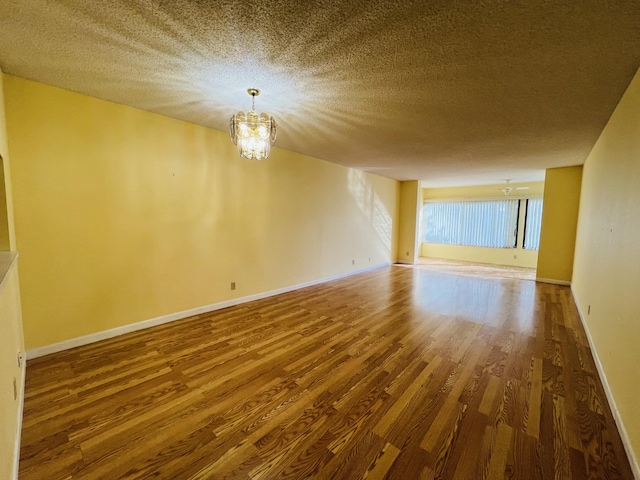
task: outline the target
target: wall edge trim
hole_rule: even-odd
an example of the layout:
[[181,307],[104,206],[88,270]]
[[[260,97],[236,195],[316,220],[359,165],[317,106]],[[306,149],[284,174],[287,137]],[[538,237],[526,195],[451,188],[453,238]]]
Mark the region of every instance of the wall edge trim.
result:
[[571,288],[572,297],[576,306],[581,323],[585,331],[595,365],[599,375],[617,427],[635,479],[640,480],[640,466],[636,457],[627,432],[621,417],[602,365],[594,345],[592,337],[574,290]]
[[27,350],[26,354],[27,360],[36,358],[104,340],[125,334],[201,314],[281,294],[362,273],[391,265],[391,261],[358,270],[288,286],[264,292],[206,305],[137,322],[90,334]]
[[538,277],[535,278],[536,282],[539,282],[552,284],[566,286],[571,286],[571,282],[569,281],[553,279]]
[[26,362],[23,362],[21,369],[22,373],[21,378],[22,386],[19,397],[18,420],[16,426],[14,449],[14,463],[12,475],[12,480],[18,480],[21,440],[24,406],[25,389],[26,379]]

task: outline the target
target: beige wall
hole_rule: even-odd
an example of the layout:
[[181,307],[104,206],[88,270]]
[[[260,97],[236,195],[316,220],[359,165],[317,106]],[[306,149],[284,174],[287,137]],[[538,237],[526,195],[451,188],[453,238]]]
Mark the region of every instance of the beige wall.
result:
[[640,362],[640,122],[640,71],[632,81],[584,165],[572,284],[575,297],[584,319],[612,397],[633,450],[636,464],[636,474],[640,475],[637,463],[640,456],[640,377],[638,373]]
[[540,241],[540,248],[538,258],[536,275],[539,280],[570,284],[572,276],[576,230],[578,215],[582,174],[582,166],[547,169],[546,173]]
[[[4,251],[0,253],[0,479],[12,479],[17,468],[17,458],[19,451],[20,423],[24,393],[24,366],[18,366],[18,355],[24,355],[24,347],[20,303],[18,276],[15,254]],[[2,73],[0,70],[0,155],[3,157],[7,174],[2,175],[7,186],[1,189],[0,201],[6,206],[12,206],[10,195],[11,190],[10,175],[8,175],[9,159],[5,126],[5,114],[2,84]],[[11,232],[11,242],[13,238],[12,212],[4,209],[4,226],[7,235],[3,250],[9,247],[9,232]]]
[[[364,269],[396,260],[398,182],[276,148],[267,161],[258,162],[239,158],[228,134],[11,76],[5,76],[7,127],[11,146],[17,244],[20,252],[20,272],[26,345],[31,349],[186,310]],[[229,283],[236,282],[237,289],[232,291]]]
[[[535,268],[538,257],[538,251],[519,248],[493,248],[426,243],[422,241],[420,255],[426,257],[458,260],[501,265]],[[459,200],[485,198],[503,199],[505,197],[500,190],[506,185],[504,184],[462,187],[423,189],[422,196],[424,201],[429,200]],[[527,190],[516,190],[511,193],[511,198],[517,198],[525,196],[541,197],[544,190],[544,182],[512,183],[513,188],[522,187],[527,187]],[[524,202],[522,202],[519,219],[520,223],[518,230],[519,234],[517,245],[522,245],[524,228],[525,210]]]
[[398,261],[404,263],[415,263],[419,254],[419,244],[418,239],[419,229],[420,181],[402,181],[400,184],[400,201],[399,224],[399,233],[397,257]]

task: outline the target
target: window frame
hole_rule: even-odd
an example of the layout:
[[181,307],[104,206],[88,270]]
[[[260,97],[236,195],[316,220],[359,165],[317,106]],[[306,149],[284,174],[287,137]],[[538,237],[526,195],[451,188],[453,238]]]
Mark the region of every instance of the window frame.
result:
[[[518,205],[516,223],[514,229],[514,245],[507,247],[482,247],[478,246],[452,243],[440,243],[443,245],[478,248],[509,249],[521,249],[537,253],[538,249],[527,249],[525,246],[525,236],[527,208],[527,204],[529,200],[543,200],[543,196],[539,194],[531,195],[490,196],[484,197],[458,198],[431,198],[423,199],[420,211],[420,243],[440,244],[436,242],[428,242],[425,237],[426,233],[426,224],[425,205],[428,203],[448,203],[459,202],[486,201],[519,200]],[[543,213],[544,205],[542,205],[541,214]]]
[[[428,199],[423,201],[421,212],[421,243],[427,243],[470,247],[487,248],[509,249],[518,247],[518,228],[520,219],[521,197],[515,197],[507,198],[503,197],[482,197],[478,198],[448,199]],[[482,245],[477,245],[465,243],[448,243],[427,241],[426,237],[427,233],[426,218],[426,208],[427,204],[444,203],[454,204],[466,204],[471,203],[488,203],[515,202],[515,205],[507,207],[513,210],[511,213],[514,217],[513,229],[509,231],[509,237],[513,236],[513,244],[500,246]],[[461,225],[457,225],[455,229],[459,229]],[[459,208],[465,208],[463,205]],[[497,236],[502,235],[499,232]]]

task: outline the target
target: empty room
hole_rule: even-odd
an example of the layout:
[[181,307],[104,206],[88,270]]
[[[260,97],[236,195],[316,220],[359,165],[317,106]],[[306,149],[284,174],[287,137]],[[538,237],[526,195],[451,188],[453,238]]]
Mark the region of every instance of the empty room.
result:
[[123,479],[605,479],[640,480],[640,7],[636,1],[319,1],[4,0],[0,10],[0,480]]

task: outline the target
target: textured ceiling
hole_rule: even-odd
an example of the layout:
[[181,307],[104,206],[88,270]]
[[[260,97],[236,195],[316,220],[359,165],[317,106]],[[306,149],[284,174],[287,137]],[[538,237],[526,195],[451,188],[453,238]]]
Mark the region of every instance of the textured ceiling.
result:
[[640,64],[640,2],[636,0],[485,0],[399,1],[381,0],[321,1],[285,0],[256,1],[136,0],[1,0],[0,5],[0,65],[4,72],[226,131],[230,114],[250,108],[249,86],[262,89],[255,108],[275,116],[279,126],[277,146],[398,179],[421,179],[429,186],[465,185],[542,179],[544,168],[582,164]]

